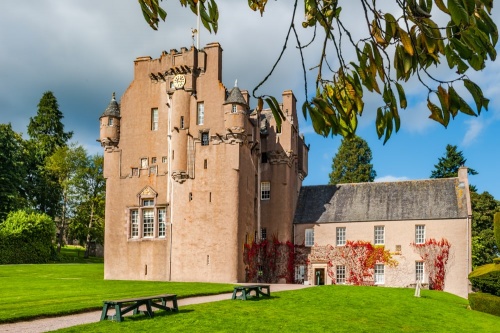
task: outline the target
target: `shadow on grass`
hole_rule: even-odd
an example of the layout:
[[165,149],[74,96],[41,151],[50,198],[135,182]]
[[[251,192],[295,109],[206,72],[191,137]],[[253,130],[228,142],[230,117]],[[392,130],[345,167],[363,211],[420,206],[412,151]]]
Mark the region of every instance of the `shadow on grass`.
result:
[[124,320],[131,321],[140,321],[153,319],[159,317],[165,317],[193,312],[196,310],[188,309],[182,309],[176,312],[170,311],[156,311],[154,312],[154,316],[151,318],[144,314],[138,314],[124,317]]

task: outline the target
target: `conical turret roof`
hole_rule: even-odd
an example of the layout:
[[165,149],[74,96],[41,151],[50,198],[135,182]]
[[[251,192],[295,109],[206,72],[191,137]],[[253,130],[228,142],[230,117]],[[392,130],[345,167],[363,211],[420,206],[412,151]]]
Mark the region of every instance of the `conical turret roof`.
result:
[[229,95],[224,104],[224,105],[229,104],[240,104],[248,107],[247,103],[240,90],[237,86],[237,83],[235,83],[235,87],[233,87],[229,93]]
[[118,103],[115,98],[115,93],[113,92],[111,101],[110,102],[108,106],[101,116],[102,117],[109,116],[118,117],[119,119],[120,115],[120,107]]

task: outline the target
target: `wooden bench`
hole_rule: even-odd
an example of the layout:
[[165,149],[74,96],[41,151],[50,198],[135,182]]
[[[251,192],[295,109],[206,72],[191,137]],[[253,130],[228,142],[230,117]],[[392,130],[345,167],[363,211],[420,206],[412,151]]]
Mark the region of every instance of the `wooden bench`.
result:
[[[152,308],[155,308],[167,311],[179,312],[178,311],[177,295],[173,294],[164,294],[153,296],[118,300],[109,300],[103,302],[103,308],[100,321],[108,319],[115,320],[119,322],[123,321],[123,315],[133,310],[133,314],[137,314],[139,311],[152,318],[154,315]],[[108,311],[111,307],[115,309],[115,315],[108,315]],[[140,306],[145,306],[146,310],[142,311],[138,310]],[[168,301],[172,302],[172,306],[170,307],[166,305]]]
[[261,295],[270,297],[270,285],[246,285],[244,286],[238,286],[234,287],[232,298],[234,301],[234,299],[238,299],[247,300],[247,298],[251,297],[251,292],[254,291],[256,297],[259,298],[260,296]]

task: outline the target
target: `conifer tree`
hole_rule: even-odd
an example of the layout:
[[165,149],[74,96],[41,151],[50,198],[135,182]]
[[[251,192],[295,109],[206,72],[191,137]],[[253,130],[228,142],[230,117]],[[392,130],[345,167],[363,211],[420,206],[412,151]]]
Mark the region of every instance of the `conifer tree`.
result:
[[[465,166],[466,160],[463,155],[463,152],[458,150],[457,146],[448,144],[446,147],[446,152],[444,157],[439,158],[438,164],[434,165],[435,169],[431,173],[430,178],[449,178],[458,176],[458,171],[461,166]],[[473,169],[468,167],[468,175],[475,175],[478,173]]]
[[339,149],[332,162],[332,171],[329,176],[330,176],[329,184],[351,183],[364,182],[373,182],[376,176],[376,172],[371,163],[372,157],[372,153],[366,141],[356,135],[353,139],[343,138]]
[[30,138],[27,144],[29,156],[27,162],[28,169],[27,184],[29,187],[27,190],[29,202],[33,208],[45,213],[53,218],[57,216],[59,212],[59,203],[62,193],[55,176],[45,169],[45,160],[55,152],[57,148],[66,146],[67,141],[71,139],[73,132],[64,132],[64,126],[62,122],[63,115],[59,108],[56,98],[51,91],[46,91],[43,95],[38,105],[37,115],[29,120],[28,131]]

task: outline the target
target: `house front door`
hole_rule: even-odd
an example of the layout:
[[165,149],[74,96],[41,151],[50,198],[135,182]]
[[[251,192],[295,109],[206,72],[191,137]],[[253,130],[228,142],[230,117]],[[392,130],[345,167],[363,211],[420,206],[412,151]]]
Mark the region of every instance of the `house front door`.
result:
[[324,279],[325,275],[325,270],[322,268],[315,268],[314,273],[314,284],[317,285],[324,285],[325,283]]

